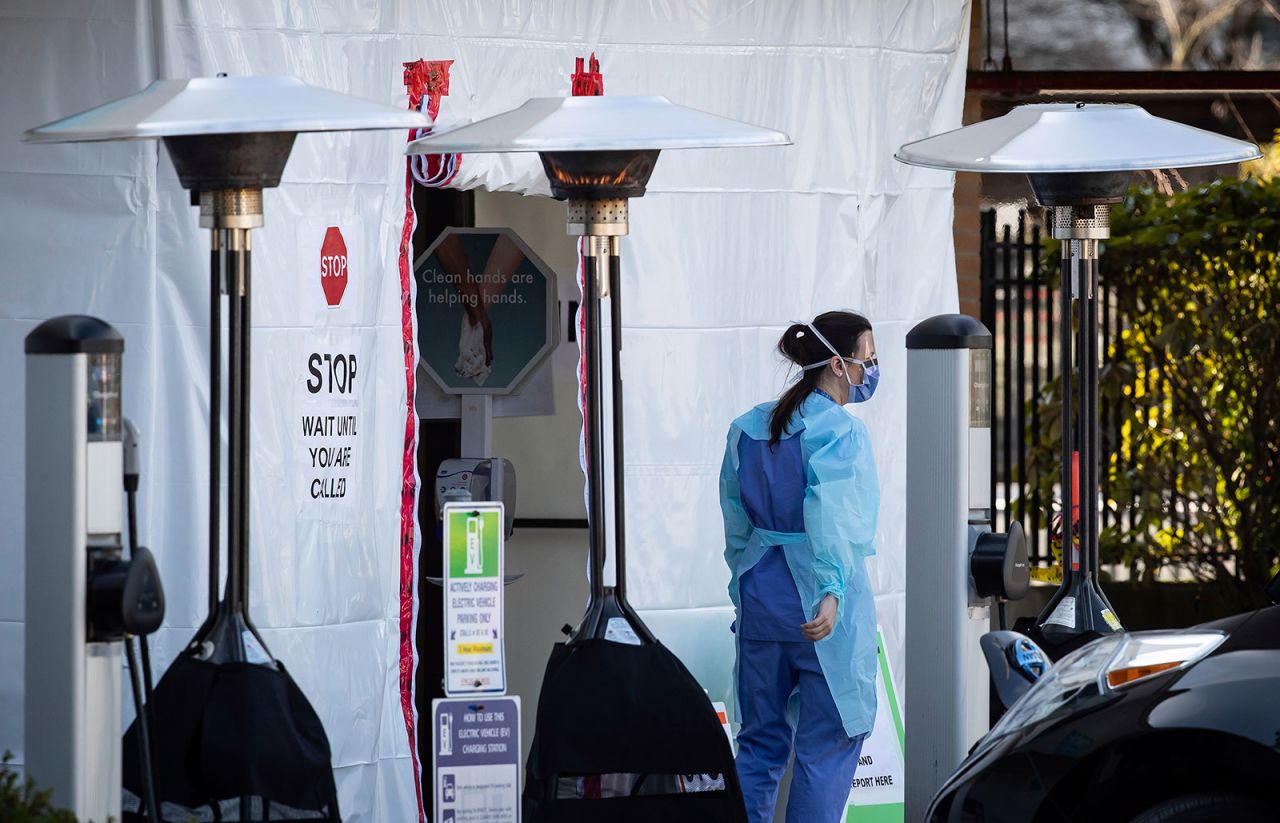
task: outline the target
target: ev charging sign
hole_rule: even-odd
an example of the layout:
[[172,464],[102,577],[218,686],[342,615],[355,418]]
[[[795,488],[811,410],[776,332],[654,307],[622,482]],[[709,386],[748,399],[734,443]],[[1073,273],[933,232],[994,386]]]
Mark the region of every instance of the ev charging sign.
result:
[[451,697],[479,694],[504,694],[506,690],[503,574],[505,525],[503,504],[494,502],[447,503],[443,508],[444,531],[445,669],[445,694]]

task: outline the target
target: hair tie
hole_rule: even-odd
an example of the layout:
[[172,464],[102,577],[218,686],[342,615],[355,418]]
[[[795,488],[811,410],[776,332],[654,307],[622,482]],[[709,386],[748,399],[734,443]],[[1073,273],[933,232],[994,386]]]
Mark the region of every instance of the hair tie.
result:
[[795,338],[798,339],[803,337],[805,333],[803,330],[798,330],[795,335]]

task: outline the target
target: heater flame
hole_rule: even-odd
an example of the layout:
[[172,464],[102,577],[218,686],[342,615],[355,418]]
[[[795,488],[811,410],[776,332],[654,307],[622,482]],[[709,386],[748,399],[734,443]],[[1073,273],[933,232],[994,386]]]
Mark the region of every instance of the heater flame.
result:
[[554,194],[558,197],[591,198],[641,197],[656,163],[658,150],[637,150],[633,151],[597,151],[544,153],[541,158]]
[[571,171],[558,165],[551,167],[552,175],[555,182],[571,186],[612,186],[625,185],[635,180],[646,180],[652,170],[652,164],[647,162],[645,157],[637,157],[616,173],[604,171],[596,172]]

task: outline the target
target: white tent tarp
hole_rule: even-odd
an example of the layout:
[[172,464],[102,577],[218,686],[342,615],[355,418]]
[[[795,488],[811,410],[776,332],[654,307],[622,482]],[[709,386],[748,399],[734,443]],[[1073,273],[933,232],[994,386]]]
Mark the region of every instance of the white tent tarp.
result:
[[[732,650],[715,479],[729,419],[780,390],[786,375],[772,349],[784,325],[839,306],[861,310],[875,322],[884,376],[875,400],[859,409],[872,431],[883,492],[879,556],[872,567],[880,616],[896,676],[903,673],[905,332],[919,319],[956,308],[950,175],[896,164],[891,155],[900,143],[960,125],[968,4],[938,0],[788,4],[724,0],[681,3],[475,2],[258,3],[248,0],[102,4],[67,0],[0,8],[0,93],[6,115],[0,141],[0,237],[6,256],[0,312],[0,372],[11,390],[0,395],[1,520],[9,526],[0,556],[16,572],[23,564],[23,335],[56,313],[87,312],[112,322],[127,337],[125,408],[144,433],[140,531],[160,562],[170,606],[154,645],[161,670],[205,616],[208,240],[160,148],[151,143],[44,147],[18,144],[21,130],[135,91],[156,76],[281,73],[370,99],[404,103],[400,64],[418,58],[455,60],[442,120],[469,121],[510,108],[532,95],[566,94],[573,57],[598,52],[608,93],[661,93],[679,103],[787,131],[797,144],[787,149],[664,152],[645,198],[634,203],[625,253],[629,575],[633,602],[718,700],[727,697]],[[397,252],[404,216],[403,134],[301,135],[280,188],[266,194],[267,225],[255,233],[252,611],[267,641],[311,698],[330,736],[344,818],[407,821],[417,814],[411,753],[401,706],[402,599],[400,517],[406,406]],[[21,758],[23,576],[0,577],[0,744]],[[347,498],[316,501],[303,415],[340,410],[358,416]],[[471,156],[454,185],[546,193],[540,167],[532,156]],[[310,354],[356,354],[359,373],[354,394],[324,402],[306,390]],[[327,307],[320,284],[319,249],[329,226],[340,227],[348,251],[350,279],[340,306]]]

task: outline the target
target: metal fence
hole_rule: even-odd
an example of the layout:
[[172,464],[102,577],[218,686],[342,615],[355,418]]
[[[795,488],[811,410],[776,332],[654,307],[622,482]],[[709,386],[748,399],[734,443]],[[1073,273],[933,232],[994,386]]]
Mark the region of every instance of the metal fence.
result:
[[[1025,477],[1021,467],[1027,465],[1027,430],[1039,432],[1040,423],[1037,405],[1032,403],[1030,419],[1024,419],[1027,400],[1055,377],[1059,362],[1055,333],[1055,292],[1047,284],[1041,266],[1041,227],[1028,221],[1025,211],[1018,212],[1016,229],[1008,224],[998,228],[996,210],[984,210],[981,214],[981,320],[994,336],[993,375],[991,497],[995,504],[993,530],[1006,531],[1010,520],[1010,500],[1026,498],[1035,478]],[[1034,509],[1025,524],[1032,561],[1047,557],[1047,514]]]
[[[1026,531],[1032,562],[1050,562],[1049,532],[1055,506],[1061,503],[1058,462],[1053,460],[1052,499],[1035,499],[1041,479],[1029,457],[1031,440],[1042,433],[1041,409],[1045,391],[1059,376],[1063,365],[1056,326],[1062,310],[1055,241],[1049,270],[1044,269],[1045,238],[1036,212],[1018,211],[1014,222],[999,225],[996,210],[981,211],[981,319],[994,336],[991,495],[996,504],[994,530],[1005,530],[1012,519],[1020,519]],[[1151,536],[1134,532],[1138,507],[1156,505],[1171,548],[1165,557],[1172,561],[1221,557],[1223,553],[1194,548],[1180,536],[1200,523],[1203,495],[1171,491],[1177,488],[1177,468],[1170,465],[1160,493],[1143,501],[1132,499],[1118,500],[1109,474],[1126,472],[1131,466],[1117,448],[1122,436],[1123,414],[1104,398],[1100,403],[1101,528],[1119,527],[1130,543],[1144,541]],[[1114,288],[1108,285],[1105,247],[1100,268],[1099,343],[1103,369],[1117,361],[1131,362],[1123,333],[1126,326]],[[1142,375],[1144,394],[1161,397],[1167,415],[1176,401],[1161,370],[1154,361],[1131,363]],[[1019,502],[1028,500],[1027,510],[1016,517]],[[1058,426],[1056,417],[1046,425]]]

